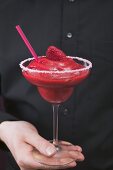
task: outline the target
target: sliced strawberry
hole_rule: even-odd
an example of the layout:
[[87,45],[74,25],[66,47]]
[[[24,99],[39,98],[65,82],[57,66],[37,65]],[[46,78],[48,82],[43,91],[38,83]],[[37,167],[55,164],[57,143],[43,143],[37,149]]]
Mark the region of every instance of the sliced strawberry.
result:
[[66,55],[63,51],[59,49],[54,46],[50,46],[50,48],[49,46],[46,52],[46,55],[48,59],[56,61],[62,61],[66,59]]

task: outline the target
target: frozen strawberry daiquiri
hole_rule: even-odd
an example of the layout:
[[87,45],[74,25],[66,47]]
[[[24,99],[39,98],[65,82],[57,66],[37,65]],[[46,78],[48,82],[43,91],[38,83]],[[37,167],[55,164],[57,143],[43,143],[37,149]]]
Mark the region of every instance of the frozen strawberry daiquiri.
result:
[[[92,65],[90,61],[77,57],[73,57],[67,56],[64,52],[57,48],[53,46],[51,46],[47,49],[46,54],[46,56],[42,56],[38,58],[38,60],[32,59],[34,58],[29,58],[25,60],[20,63],[20,68],[21,66],[23,76],[31,83],[37,86],[39,92],[43,99],[47,101],[53,105],[53,142],[56,147],[57,147],[58,153],[53,156],[53,160],[50,158],[46,159],[45,163],[44,158],[39,152],[39,154],[37,158],[38,159],[40,163],[45,164],[51,167],[55,165],[57,169],[58,168],[68,165],[70,162],[74,161],[72,157],[70,157],[69,151],[66,151],[66,144],[68,148],[69,147],[69,143],[63,142],[59,142],[58,139],[58,110],[59,104],[66,101],[72,94],[75,86],[85,79],[89,74]],[[63,162],[60,160],[63,159]]]
[[[31,62],[28,64],[25,60],[25,65],[23,62],[25,68],[23,68],[23,72],[22,72],[24,76],[28,81],[37,86],[39,92],[44,99],[51,103],[61,103],[67,100],[71,95],[73,91],[75,85],[79,83],[88,76],[89,72],[89,69],[87,68],[89,63],[88,63],[81,59],[81,60],[76,57],[66,57],[66,55],[60,50],[55,47],[51,46],[47,49],[46,56],[44,56],[40,57],[37,62],[35,59],[29,59],[27,60]],[[81,65],[83,64],[83,61],[85,65]]]

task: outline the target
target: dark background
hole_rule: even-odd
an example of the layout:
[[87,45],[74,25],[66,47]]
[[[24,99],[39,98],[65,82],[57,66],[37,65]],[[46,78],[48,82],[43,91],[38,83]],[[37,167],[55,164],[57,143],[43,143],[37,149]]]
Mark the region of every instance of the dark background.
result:
[[[4,152],[1,150],[0,151],[0,170],[5,170],[6,159],[5,156]],[[1,97],[0,98],[0,109],[3,109],[3,103]]]

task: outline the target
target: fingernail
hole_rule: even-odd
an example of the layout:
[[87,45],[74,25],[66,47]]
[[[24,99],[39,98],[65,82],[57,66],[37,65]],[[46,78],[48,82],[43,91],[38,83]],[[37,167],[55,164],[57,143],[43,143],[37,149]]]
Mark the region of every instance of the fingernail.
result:
[[76,145],[75,147],[76,147],[78,151],[82,152],[82,148],[80,146]]
[[48,155],[49,156],[53,155],[56,151],[55,147],[47,147],[46,152]]
[[80,160],[84,160],[85,158],[82,154],[78,154],[80,155],[78,156]]

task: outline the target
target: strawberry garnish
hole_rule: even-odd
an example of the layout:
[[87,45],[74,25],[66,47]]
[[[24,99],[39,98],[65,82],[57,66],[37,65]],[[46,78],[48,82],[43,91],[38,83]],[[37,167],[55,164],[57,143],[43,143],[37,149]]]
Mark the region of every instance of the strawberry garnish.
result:
[[58,61],[62,61],[66,59],[66,55],[63,51],[59,49],[54,46],[51,46],[47,49],[46,54],[47,58],[51,60]]

